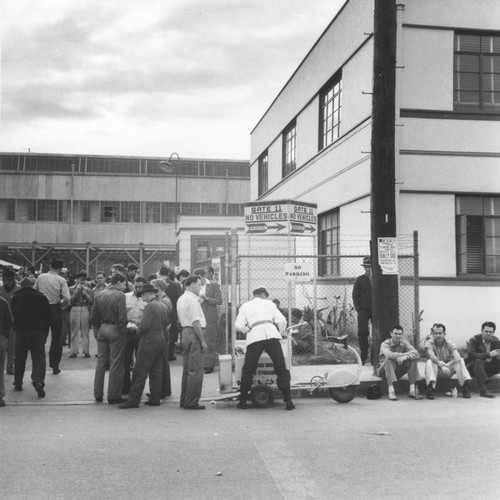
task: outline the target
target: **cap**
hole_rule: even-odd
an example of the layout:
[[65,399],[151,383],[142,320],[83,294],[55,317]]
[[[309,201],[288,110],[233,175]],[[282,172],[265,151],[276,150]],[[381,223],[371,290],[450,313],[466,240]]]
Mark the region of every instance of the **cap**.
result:
[[33,287],[36,281],[34,278],[30,277],[26,277],[21,280],[20,285],[22,287]]
[[369,257],[364,257],[363,260],[362,266],[365,267],[371,267],[371,258]]
[[261,287],[256,289],[252,292],[254,296],[264,294],[268,297],[269,297],[269,295],[267,291],[264,287]]
[[145,284],[143,287],[137,294],[138,297],[142,296],[144,293],[151,292],[156,294],[158,291],[159,290],[152,285],[150,284]]
[[206,273],[205,269],[201,268],[200,268],[193,270],[193,275],[204,276],[206,275]]

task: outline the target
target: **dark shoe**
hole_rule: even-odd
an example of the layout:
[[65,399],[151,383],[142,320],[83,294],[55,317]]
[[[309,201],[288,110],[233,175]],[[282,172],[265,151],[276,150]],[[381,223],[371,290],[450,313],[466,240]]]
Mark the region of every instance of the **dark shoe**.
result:
[[0,397],[0,407],[5,407],[6,405],[6,404],[2,397]]
[[110,399],[108,400],[108,404],[114,405],[124,403],[126,402],[126,400],[122,398],[117,398],[119,399]]
[[285,409],[288,410],[294,410],[295,408],[295,407],[294,403],[290,400],[291,401],[286,401],[285,405],[286,403]]
[[100,403],[104,402],[103,401],[103,397],[102,396],[100,397],[95,397],[95,402]]
[[53,374],[56,375],[60,373],[62,371],[58,368],[53,368]]
[[480,395],[481,397],[490,398],[495,398],[495,395],[491,392],[486,389],[481,389],[480,391]]
[[14,387],[14,391],[18,391],[19,392],[23,390],[22,386],[20,385],[15,385]]
[[68,357],[71,358],[77,358],[77,354],[72,354]]
[[435,398],[435,390],[432,386],[428,386],[426,390],[426,398],[430,400],[434,400]]
[[169,356],[168,359],[168,361],[175,361],[177,359],[176,356]]
[[213,371],[213,368],[205,368],[204,371],[205,374],[209,374],[213,373],[214,369]]
[[34,386],[39,398],[44,398],[46,394],[43,388],[43,384],[41,383],[35,383]]
[[84,356],[86,358],[90,358],[90,354],[89,353],[85,353]]
[[238,402],[237,408],[242,409],[248,409],[248,406],[246,400],[244,400],[240,399],[239,404]]
[[162,404],[159,402],[147,401],[143,404],[150,406],[159,406]]
[[203,405],[197,405],[195,406],[184,406],[184,409],[189,410],[204,410],[207,408]]
[[9,369],[5,372],[10,375],[14,375],[14,371],[13,370],[9,370]]
[[467,382],[465,382],[462,388],[462,392],[463,398],[469,399],[470,397],[471,399],[470,389]]
[[119,409],[128,409],[139,408],[139,404],[126,401],[118,406]]

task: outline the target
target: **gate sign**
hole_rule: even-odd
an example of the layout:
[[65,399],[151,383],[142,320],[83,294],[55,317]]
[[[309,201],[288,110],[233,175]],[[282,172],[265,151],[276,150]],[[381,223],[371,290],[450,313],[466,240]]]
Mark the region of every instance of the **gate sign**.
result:
[[311,236],[316,234],[317,228],[317,205],[311,203],[299,202],[292,200],[283,200],[279,201],[253,202],[245,204],[245,218],[246,234],[266,235],[276,235]]
[[298,282],[311,281],[313,278],[313,268],[312,263],[308,262],[293,262],[289,263],[285,263],[284,272],[285,270],[285,280],[289,282]]
[[398,275],[397,238],[393,237],[388,237],[384,238],[378,237],[378,256],[379,264],[383,275]]

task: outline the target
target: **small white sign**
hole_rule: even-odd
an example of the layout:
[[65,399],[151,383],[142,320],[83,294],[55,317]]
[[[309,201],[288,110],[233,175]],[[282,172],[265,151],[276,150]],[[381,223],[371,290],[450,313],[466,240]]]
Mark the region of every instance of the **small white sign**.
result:
[[285,270],[285,280],[291,282],[298,282],[311,281],[313,278],[313,267],[312,263],[302,262],[304,263],[285,263],[284,272]]
[[382,238],[378,237],[378,262],[381,269],[382,274],[387,275],[398,275],[398,261],[397,242],[397,238],[393,237]]

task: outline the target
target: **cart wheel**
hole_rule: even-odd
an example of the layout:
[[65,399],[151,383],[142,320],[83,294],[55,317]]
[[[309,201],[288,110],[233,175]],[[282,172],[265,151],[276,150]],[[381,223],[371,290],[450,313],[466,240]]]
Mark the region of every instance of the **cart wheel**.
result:
[[329,392],[332,398],[336,401],[340,403],[345,403],[349,402],[356,396],[357,390],[357,385],[352,385],[348,386],[334,388],[329,388]]
[[250,393],[250,397],[253,404],[256,408],[264,408],[270,406],[273,402],[274,398],[273,391],[269,386],[265,385],[258,385],[253,387]]

